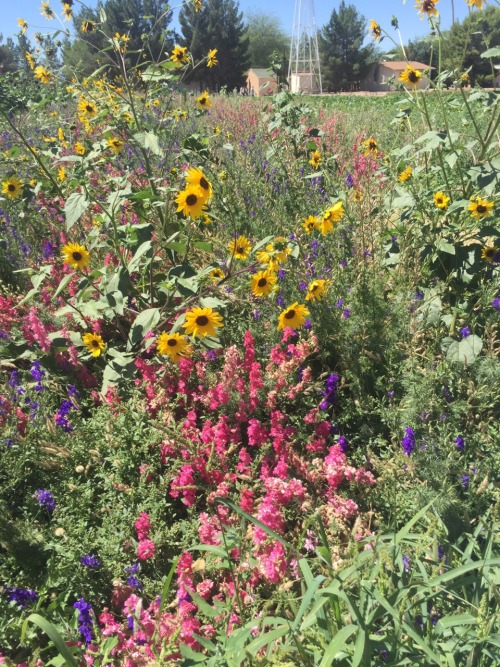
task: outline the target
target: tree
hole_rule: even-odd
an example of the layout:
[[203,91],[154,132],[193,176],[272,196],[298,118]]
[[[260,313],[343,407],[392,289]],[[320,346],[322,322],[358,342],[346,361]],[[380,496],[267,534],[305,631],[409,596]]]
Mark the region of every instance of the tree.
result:
[[477,84],[491,86],[493,75],[489,58],[481,58],[481,54],[489,49],[500,46],[500,8],[488,5],[484,10],[471,13],[462,23],[456,22],[447,33],[444,42],[444,64],[446,69],[464,72],[470,68],[469,77],[472,85]]
[[13,72],[17,70],[19,66],[17,59],[13,41],[9,38],[5,44],[3,44],[3,37],[0,33],[0,74],[4,74],[8,72]]
[[[115,71],[120,67],[116,55],[112,49],[102,53],[110,44],[110,40],[117,34],[128,36],[126,61],[130,65],[138,64],[138,58],[150,61],[156,61],[173,46],[174,34],[166,29],[172,18],[172,12],[161,0],[100,0],[95,10],[85,7],[74,17],[74,24],[81,38],[65,44],[63,51],[64,64],[71,69],[77,69],[82,75],[88,75],[101,65],[109,64],[110,68]],[[91,30],[87,30],[90,24]]]
[[243,22],[243,16],[239,11],[238,3],[233,0],[207,0],[200,11],[196,12],[193,3],[185,4],[179,15],[184,44],[188,48],[196,63],[204,58],[210,49],[217,49],[218,65],[211,68],[199,67],[194,70],[190,78],[198,81],[200,87],[216,90],[222,86],[226,86],[230,89],[241,86],[245,83],[246,75],[250,62],[248,54],[249,40],[244,34],[245,30]]
[[352,89],[358,83],[365,73],[367,66],[376,58],[376,50],[374,45],[363,46],[367,28],[367,20],[358,11],[354,5],[346,5],[344,0],[339,5],[338,11],[334,9],[329,22],[324,26],[320,32],[319,44],[322,58],[322,71],[323,87],[331,91],[335,91]]
[[257,11],[250,11],[245,14],[246,24],[244,36],[248,38],[249,44],[249,51],[250,65],[253,67],[268,67],[270,62],[271,56],[275,51],[282,55],[280,56],[288,59],[290,48],[290,38],[282,29],[279,20],[274,16]]

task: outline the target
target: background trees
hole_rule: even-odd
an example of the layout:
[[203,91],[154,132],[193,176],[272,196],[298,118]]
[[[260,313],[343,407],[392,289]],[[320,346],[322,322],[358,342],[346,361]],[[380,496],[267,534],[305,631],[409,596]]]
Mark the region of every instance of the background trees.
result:
[[216,90],[222,86],[226,86],[230,89],[241,86],[245,83],[246,73],[250,65],[250,61],[248,53],[249,42],[238,3],[231,0],[207,0],[201,11],[196,12],[192,3],[185,4],[180,13],[179,18],[183,39],[183,44],[187,46],[196,63],[207,55],[209,49],[217,48],[218,65],[212,68],[201,67],[194,70],[189,79],[199,81],[200,87]]
[[290,47],[290,38],[282,29],[279,19],[272,15],[257,11],[250,11],[245,13],[245,22],[246,26],[244,35],[248,38],[250,66],[255,67],[268,67],[273,53],[276,52],[286,59],[289,57]]
[[322,59],[322,76],[324,89],[331,91],[348,90],[352,89],[362,77],[368,64],[376,58],[377,51],[373,43],[363,46],[367,31],[367,21],[358,11],[354,5],[348,5],[342,0],[339,6],[338,10],[334,9],[329,22],[321,29],[319,36],[319,43]]

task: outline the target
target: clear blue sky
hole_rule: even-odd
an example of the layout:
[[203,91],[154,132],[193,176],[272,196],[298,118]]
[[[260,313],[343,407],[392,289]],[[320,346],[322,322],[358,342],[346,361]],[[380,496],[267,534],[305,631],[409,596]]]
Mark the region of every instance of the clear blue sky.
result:
[[[354,4],[360,13],[367,19],[373,19],[392,35],[397,36],[390,24],[393,15],[397,16],[404,42],[428,34],[428,19],[421,20],[414,6],[415,0],[382,0],[378,2],[367,0],[346,0],[346,4]],[[12,36],[18,31],[17,18],[23,18],[29,23],[28,37],[37,31],[56,30],[61,25],[56,20],[48,22],[40,14],[41,0],[0,0],[1,12],[0,32],[5,37]],[[295,0],[240,0],[239,4],[241,12],[258,11],[272,15],[279,19],[284,30],[290,34],[293,26],[294,6]],[[314,0],[316,23],[319,29],[328,21],[334,8],[338,8],[341,0]],[[437,6],[440,13],[442,28],[450,28],[452,20],[452,0],[439,0]],[[466,0],[455,0],[455,19],[462,21],[469,11]],[[51,0],[50,7],[58,14],[62,6],[61,0]],[[382,49],[390,50],[391,45],[387,38],[382,44]],[[88,0],[87,5],[94,8],[97,0]],[[170,4],[174,8],[180,6],[176,0],[172,0]],[[75,9],[80,5],[76,0]],[[70,26],[68,22],[63,26]],[[308,0],[302,0],[303,4]]]

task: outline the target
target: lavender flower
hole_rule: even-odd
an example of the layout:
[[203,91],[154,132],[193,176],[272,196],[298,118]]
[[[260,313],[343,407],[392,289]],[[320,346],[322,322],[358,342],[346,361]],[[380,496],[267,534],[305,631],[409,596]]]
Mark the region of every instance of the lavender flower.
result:
[[352,176],[349,172],[347,172],[346,177],[346,187],[350,189],[354,186],[354,180]]
[[454,440],[456,447],[456,449],[459,451],[463,451],[465,445],[464,438],[463,436],[459,436]]
[[90,569],[98,568],[102,565],[101,561],[93,554],[87,554],[89,555],[85,555],[80,558],[80,563],[84,566],[89,568]]
[[27,606],[33,604],[37,601],[39,596],[38,593],[31,589],[26,589],[9,586],[4,586],[0,592],[6,596],[7,600],[14,602],[20,607],[24,609]]
[[411,427],[407,427],[405,430],[405,435],[401,442],[401,444],[407,456],[410,456],[413,451],[415,447],[415,433]]
[[459,332],[462,338],[462,339],[467,337],[471,335],[470,328],[467,326],[466,326],[462,328]]
[[56,503],[53,495],[49,490],[40,489],[35,492],[35,497],[41,507],[45,508],[50,514],[54,511],[56,507]]
[[325,389],[322,394],[325,398],[320,404],[320,409],[324,410],[328,408],[328,405],[333,404],[335,397],[337,389],[337,385],[339,377],[335,372],[327,378],[326,382]]
[[404,571],[408,573],[411,572],[412,567],[411,569],[410,558],[407,556],[405,554],[402,558],[404,569]]
[[470,476],[466,474],[464,475],[462,475],[461,480],[462,485],[466,491],[467,490],[469,489],[470,480]]
[[92,641],[92,633],[93,623],[91,615],[92,609],[91,604],[86,602],[83,597],[81,598],[72,606],[79,611],[78,618],[79,625],[78,628],[84,639],[87,644]]

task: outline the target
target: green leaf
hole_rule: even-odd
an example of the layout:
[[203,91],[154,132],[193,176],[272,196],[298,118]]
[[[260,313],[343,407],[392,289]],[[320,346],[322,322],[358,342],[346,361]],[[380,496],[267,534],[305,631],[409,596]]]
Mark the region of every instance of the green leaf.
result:
[[25,629],[28,623],[32,623],[38,626],[52,641],[59,654],[63,657],[68,667],[79,667],[79,662],[74,657],[72,653],[67,646],[66,643],[55,626],[47,620],[38,614],[34,613],[27,617],[23,624],[23,634],[25,634]]
[[280,542],[289,549],[292,550],[293,546],[288,542],[280,535],[276,532],[260,521],[256,519],[252,516],[230,501],[225,498],[216,498],[215,502],[225,505],[231,509],[235,512],[263,530],[269,535]]
[[500,47],[494,47],[487,50],[481,54],[480,55],[481,58],[498,58],[500,55]]
[[448,360],[462,363],[465,365],[471,365],[476,361],[481,352],[483,347],[483,343],[482,339],[475,335],[470,335],[460,341],[461,342],[454,341],[450,344],[447,350],[446,356]]
[[145,335],[154,328],[160,319],[160,308],[151,308],[143,311],[137,316],[132,325],[129,335],[129,343],[128,348],[136,345],[141,342]]
[[87,210],[89,203],[84,193],[72,193],[65,202],[64,213],[65,211],[67,231],[69,231],[75,223],[79,220],[83,213]]
[[54,298],[58,296],[65,288],[74,276],[72,275],[74,274],[69,274],[65,276],[64,276],[59,285],[56,291],[53,296]]
[[152,247],[152,241],[146,241],[140,245],[131,261],[127,267],[130,274],[137,269],[139,265],[141,257],[150,251]]
[[254,656],[261,650],[265,647],[268,646],[288,633],[290,630],[288,625],[284,625],[277,628],[267,633],[262,634],[254,640],[247,646],[247,650],[250,654]]

